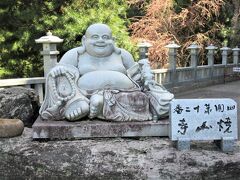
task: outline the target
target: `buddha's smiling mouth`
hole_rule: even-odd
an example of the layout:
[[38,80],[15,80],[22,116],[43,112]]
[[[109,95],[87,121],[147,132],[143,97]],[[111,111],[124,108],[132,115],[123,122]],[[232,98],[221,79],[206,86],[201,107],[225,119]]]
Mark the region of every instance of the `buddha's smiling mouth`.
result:
[[104,48],[108,45],[104,44],[95,44],[94,46],[98,48]]

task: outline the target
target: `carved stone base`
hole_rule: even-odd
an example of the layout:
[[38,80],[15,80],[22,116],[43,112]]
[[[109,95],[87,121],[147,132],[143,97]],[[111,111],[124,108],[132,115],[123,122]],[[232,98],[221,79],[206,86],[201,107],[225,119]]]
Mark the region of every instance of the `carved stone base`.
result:
[[168,119],[163,120],[156,122],[151,121],[139,122],[110,122],[95,120],[89,120],[76,122],[58,121],[43,121],[39,116],[32,128],[33,128],[33,139],[37,140],[46,139],[50,140],[77,139],[91,138],[112,137],[134,137],[157,136],[168,136],[168,131],[169,123]]

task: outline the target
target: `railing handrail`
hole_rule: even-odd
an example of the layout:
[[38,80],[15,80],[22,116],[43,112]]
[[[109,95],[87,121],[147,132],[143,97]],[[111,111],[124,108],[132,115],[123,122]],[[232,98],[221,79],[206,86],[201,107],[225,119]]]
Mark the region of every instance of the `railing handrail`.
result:
[[45,83],[45,77],[36,77],[32,78],[23,78],[7,79],[1,79],[0,82],[0,87],[16,86],[25,85],[37,84],[41,84]]

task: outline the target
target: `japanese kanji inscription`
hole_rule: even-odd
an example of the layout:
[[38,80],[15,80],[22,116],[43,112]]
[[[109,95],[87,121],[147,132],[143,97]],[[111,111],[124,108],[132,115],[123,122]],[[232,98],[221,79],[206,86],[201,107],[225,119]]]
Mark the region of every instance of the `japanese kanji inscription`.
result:
[[170,133],[169,135],[172,140],[177,140],[187,138],[191,140],[219,140],[224,137],[231,137],[237,140],[237,104],[234,100],[230,99],[176,99],[172,101],[170,111]]

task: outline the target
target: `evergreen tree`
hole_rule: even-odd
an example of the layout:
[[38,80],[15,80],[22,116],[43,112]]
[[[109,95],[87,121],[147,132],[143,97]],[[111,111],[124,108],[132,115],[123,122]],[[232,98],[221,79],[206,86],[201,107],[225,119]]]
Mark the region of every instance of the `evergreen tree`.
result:
[[36,44],[35,40],[45,35],[48,30],[51,30],[53,34],[64,39],[63,44],[59,46],[60,56],[68,50],[81,44],[81,39],[86,29],[90,24],[99,22],[108,24],[112,29],[118,45],[132,52],[136,52],[136,49],[130,42],[127,29],[128,21],[126,17],[127,5],[126,0],[93,0],[89,1],[85,0],[51,0],[47,1],[41,0],[9,0],[7,1],[0,1],[0,23],[1,27],[0,32],[0,67],[2,70],[0,73],[6,77],[26,77],[43,76],[43,68],[42,59],[39,52],[42,47]]

